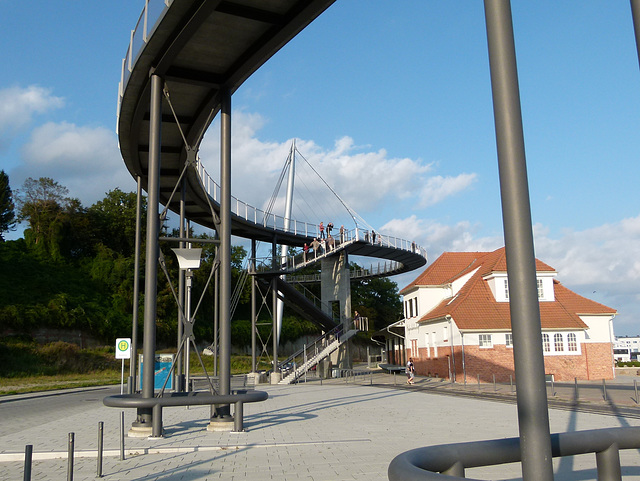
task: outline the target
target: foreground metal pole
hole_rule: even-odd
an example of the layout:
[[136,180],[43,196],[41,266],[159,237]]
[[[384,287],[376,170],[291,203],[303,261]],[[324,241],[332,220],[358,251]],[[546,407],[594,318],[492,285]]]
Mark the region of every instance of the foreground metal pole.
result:
[[640,61],[640,0],[630,0],[632,13],[632,17],[634,26],[634,30],[639,61]]
[[[219,330],[220,338],[219,379],[220,395],[230,395],[230,360],[231,346],[230,323],[231,273],[231,92],[225,87],[221,93],[221,127],[220,190],[221,194],[220,205],[220,269],[220,277],[219,312],[220,326]],[[222,420],[231,421],[231,415],[230,404],[216,406],[216,417]]]
[[136,390],[135,380],[136,382],[138,336],[137,338],[138,324],[139,298],[140,256],[141,234],[142,190],[141,177],[137,175],[136,215],[136,228],[134,250],[134,268],[133,291],[132,328],[132,332],[130,368],[130,379],[128,382],[128,393],[132,395]]
[[[143,343],[143,368],[142,377],[143,381],[142,392],[142,398],[154,398],[154,393],[157,296],[157,267],[159,255],[158,235],[159,231],[159,192],[162,108],[162,98],[163,82],[161,78],[156,75],[151,75],[151,88],[149,140],[149,164],[148,179],[147,234],[145,268],[144,330]],[[152,428],[152,408],[137,408],[138,419],[134,425],[147,428]]]
[[73,481],[73,477],[74,455],[74,440],[75,434],[72,432],[68,434],[68,452],[67,475],[67,481]]
[[524,481],[553,481],[553,473],[541,330],[540,315],[537,294],[536,269],[525,154],[514,41],[510,2],[506,0],[484,0],[495,121],[503,219],[509,284],[510,309],[514,346],[514,357],[523,477]]
[[103,450],[104,428],[104,422],[100,421],[98,424],[98,441],[97,464],[97,477],[102,477],[103,469]]
[[32,461],[33,445],[25,445],[24,474],[23,481],[30,481],[31,479]]

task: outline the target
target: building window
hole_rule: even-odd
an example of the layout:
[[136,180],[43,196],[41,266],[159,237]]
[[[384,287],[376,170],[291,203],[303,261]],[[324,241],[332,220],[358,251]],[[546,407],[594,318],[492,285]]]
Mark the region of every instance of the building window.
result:
[[574,352],[578,350],[577,345],[577,338],[575,334],[576,333],[570,333],[567,335],[567,339],[568,351]]
[[417,344],[417,339],[412,339],[411,342],[411,349],[412,355],[411,357],[415,358],[419,358],[419,354]]
[[560,352],[564,351],[564,343],[562,334],[558,333],[557,333],[555,334],[554,335],[554,348],[555,352]]
[[509,300],[509,292],[508,279],[505,279],[504,281],[505,299]]
[[505,338],[505,344],[507,348],[512,348],[513,346],[513,340],[512,333],[506,333]]
[[418,316],[418,297],[414,298],[414,311],[416,316]]
[[479,347],[482,348],[491,348],[493,347],[492,340],[492,335],[490,334],[480,334],[479,337]]
[[551,351],[550,340],[549,335],[543,333],[542,336],[543,351],[545,352],[549,352]]
[[409,316],[410,318],[413,317],[413,305],[412,300],[409,300],[408,305],[409,303]]
[[430,338],[430,334],[428,332],[426,335],[425,333],[426,351],[426,356],[429,360],[431,357]]
[[538,297],[539,299],[543,299],[544,297],[543,280],[541,279],[537,279],[537,285]]
[[448,326],[444,326],[443,329],[443,341],[448,341]]
[[432,334],[433,346],[434,358],[438,359],[438,350],[436,334],[434,331]]

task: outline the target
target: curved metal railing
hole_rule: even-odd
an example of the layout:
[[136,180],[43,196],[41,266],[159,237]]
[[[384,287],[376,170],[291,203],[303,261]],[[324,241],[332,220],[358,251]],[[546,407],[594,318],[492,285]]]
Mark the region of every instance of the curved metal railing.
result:
[[[320,237],[318,225],[292,219],[266,212],[231,195],[231,212],[244,220],[261,226],[265,228],[307,237]],[[426,259],[427,254],[425,249],[413,242],[393,236],[371,232],[356,226],[353,230],[346,230],[341,237],[338,232],[335,237],[336,244],[358,241],[368,242],[373,245],[409,251],[420,255]],[[196,169],[206,192],[216,203],[220,203],[220,187],[208,173],[200,160],[197,159]],[[290,221],[287,228],[286,220]]]
[[[465,477],[465,469],[470,468],[521,462],[520,438],[515,438],[431,446],[411,450],[394,457],[388,469],[388,477],[390,481],[436,481],[474,479]],[[573,432],[551,434],[552,457],[564,457],[591,453],[595,454],[598,477],[600,481],[621,480],[619,449],[640,449],[640,427],[629,427],[625,428],[610,428]]]
[[152,34],[156,26],[163,17],[173,0],[146,0],[144,7],[134,29],[131,32],[129,46],[122,62],[121,79],[119,84],[118,97],[117,116],[119,117],[121,103],[123,96],[125,87],[128,81],[139,54],[149,38]]

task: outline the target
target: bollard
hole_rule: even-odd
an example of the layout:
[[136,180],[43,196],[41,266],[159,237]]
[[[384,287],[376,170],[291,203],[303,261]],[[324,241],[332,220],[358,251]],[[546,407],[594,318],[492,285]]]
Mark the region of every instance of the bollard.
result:
[[97,464],[97,477],[102,477],[103,463],[103,442],[104,424],[101,420],[98,424],[98,441]]
[[494,388],[494,392],[496,392],[497,391],[496,378],[495,374],[493,374],[493,380]]
[[74,436],[75,436],[73,432],[68,434],[68,458],[67,477],[67,481],[73,481],[73,474],[74,452]]
[[638,393],[637,384],[637,380],[634,379],[634,385],[635,399],[635,403],[638,404]]
[[30,481],[31,477],[32,459],[33,445],[26,445],[25,448],[24,474],[24,481]]
[[477,374],[477,385],[479,391],[480,388],[480,376],[481,375]]
[[124,411],[121,412],[120,421],[120,459],[121,461],[125,460],[125,453],[124,432]]
[[604,401],[607,401],[606,382],[605,379],[603,379],[603,395]]
[[574,382],[575,388],[574,397],[575,401],[578,401],[579,393],[578,388],[578,384],[577,377],[574,377]]
[[513,377],[510,373],[510,388],[512,394],[514,392],[513,385]]
[[551,381],[551,396],[554,397],[555,397],[556,394],[554,384],[554,379],[552,376]]

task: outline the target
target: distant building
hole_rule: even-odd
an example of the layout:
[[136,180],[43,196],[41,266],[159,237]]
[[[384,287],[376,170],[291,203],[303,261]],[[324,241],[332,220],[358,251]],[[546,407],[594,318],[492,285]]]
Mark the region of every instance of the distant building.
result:
[[[423,273],[402,290],[405,317],[396,327],[404,326],[404,344],[407,357],[413,357],[418,374],[452,378],[458,382],[492,381],[494,374],[497,381],[507,382],[514,375],[513,346],[509,308],[509,296],[505,249],[501,248],[493,252],[447,252],[434,261]],[[613,320],[616,310],[581,296],[568,289],[555,279],[557,275],[555,269],[536,259],[537,284],[540,307],[545,373],[557,381],[611,379],[615,376],[613,358]]]
[[621,336],[616,338],[614,345],[614,358],[616,361],[625,362],[633,360],[637,360],[640,355],[640,337]]

